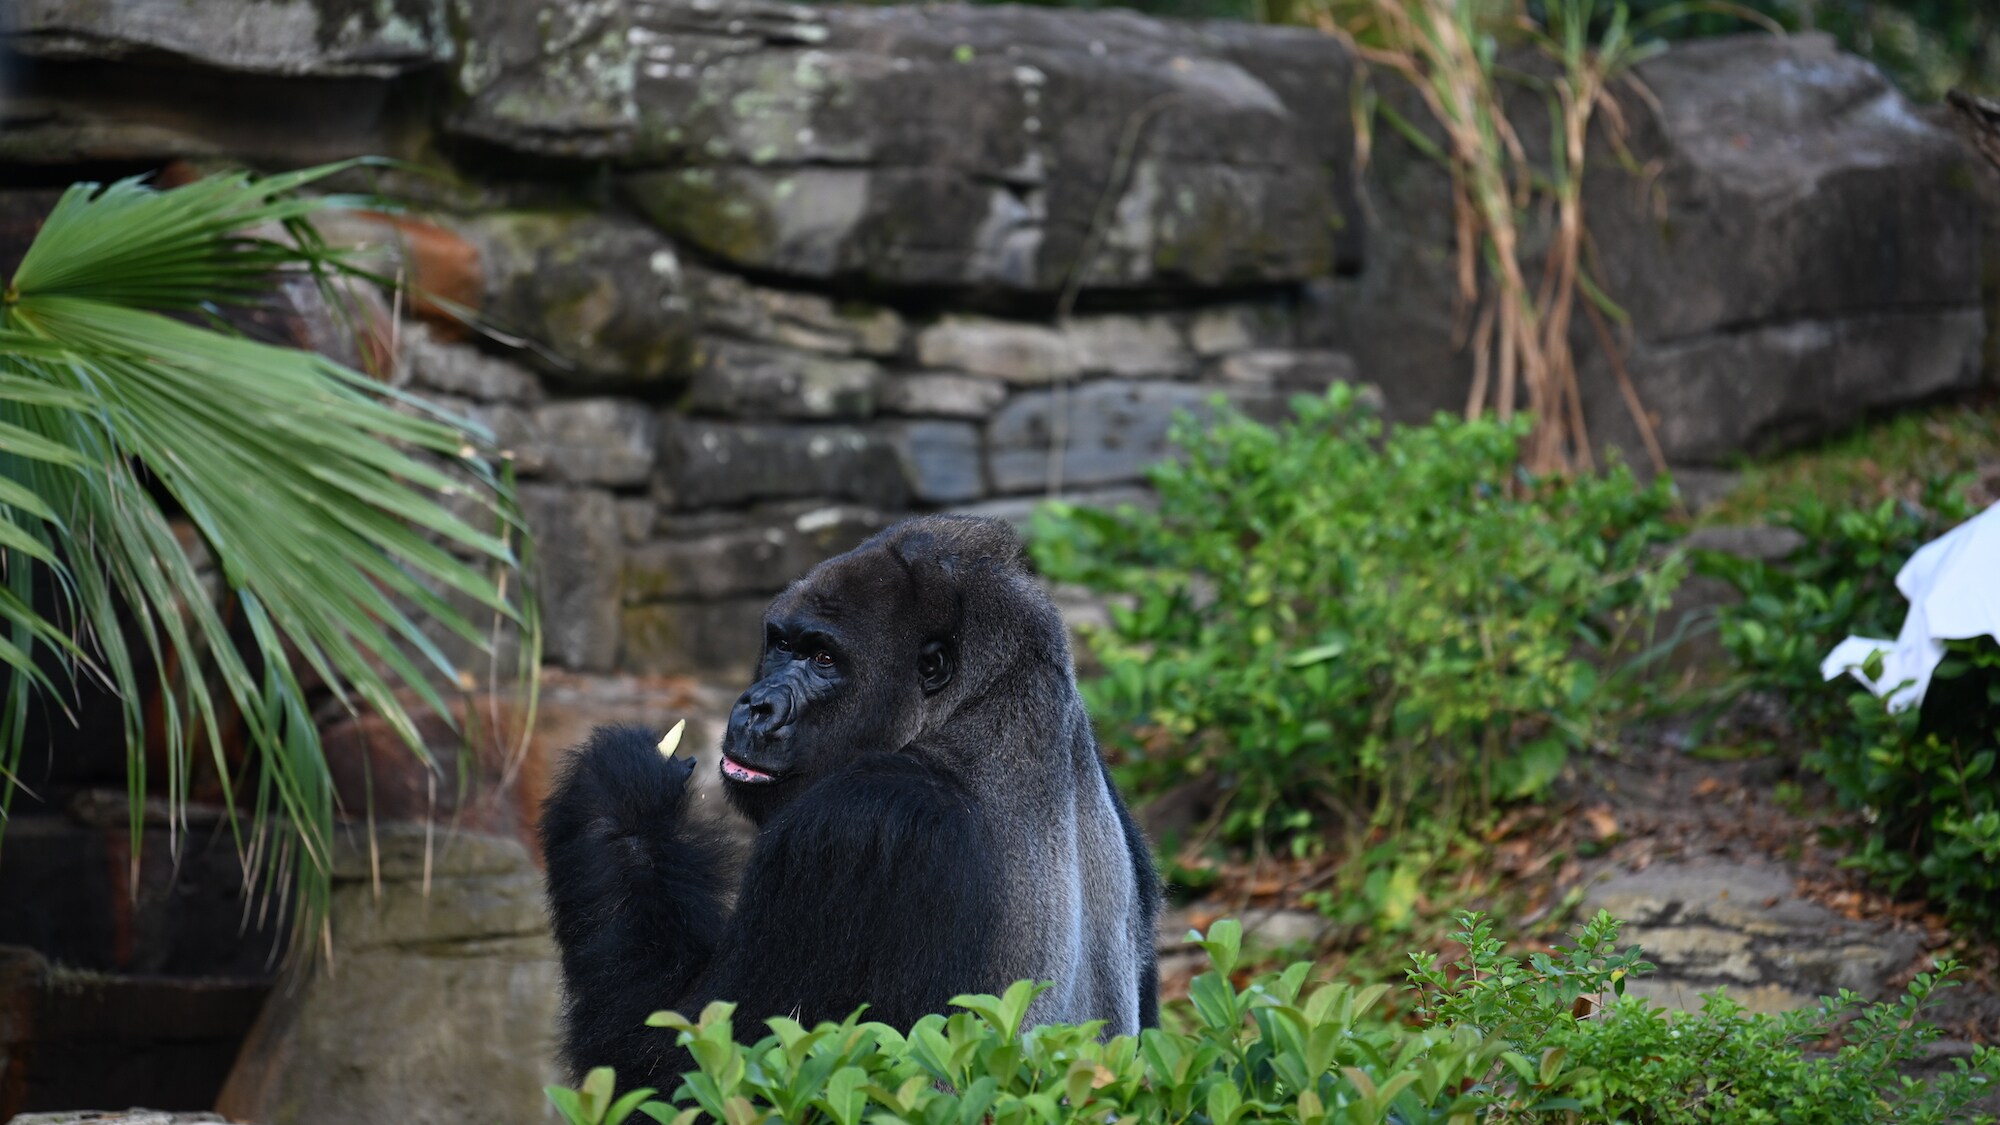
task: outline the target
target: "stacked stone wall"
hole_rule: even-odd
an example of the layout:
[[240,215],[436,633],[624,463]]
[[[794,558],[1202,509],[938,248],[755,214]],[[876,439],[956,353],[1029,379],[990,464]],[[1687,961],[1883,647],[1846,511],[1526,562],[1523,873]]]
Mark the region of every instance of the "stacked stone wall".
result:
[[[18,0],[4,18],[5,129],[0,131],[0,269],[10,264],[61,183],[130,172],[178,179],[218,166],[282,167],[372,153],[406,162],[345,172],[338,187],[382,190],[405,209],[329,222],[327,235],[434,297],[378,306],[358,349],[324,317],[294,317],[295,338],[386,366],[404,384],[488,426],[514,454],[540,550],[550,659],[575,670],[734,674],[754,655],[758,609],[784,582],[908,512],[951,508],[1024,519],[1037,497],[1137,501],[1174,415],[1221,399],[1258,418],[1280,417],[1289,396],[1365,378],[1403,419],[1462,407],[1469,368],[1455,284],[1449,185],[1441,169],[1386,128],[1359,170],[1350,104],[1357,68],[1336,39],[1303,30],[1010,7],[839,8],[734,0],[576,0],[534,5],[445,0]],[[1638,179],[1606,160],[1589,179],[1600,279],[1632,315],[1623,354],[1671,462],[1690,476],[1743,454],[1830,432],[1873,410],[1974,387],[1983,335],[1974,169],[1959,146],[1861,62],[1803,36],[1725,40],[1679,47],[1641,66],[1651,97],[1621,90]],[[1593,340],[1581,336],[1592,433],[1641,459],[1623,394]],[[445,308],[474,310],[490,332],[468,333]]]

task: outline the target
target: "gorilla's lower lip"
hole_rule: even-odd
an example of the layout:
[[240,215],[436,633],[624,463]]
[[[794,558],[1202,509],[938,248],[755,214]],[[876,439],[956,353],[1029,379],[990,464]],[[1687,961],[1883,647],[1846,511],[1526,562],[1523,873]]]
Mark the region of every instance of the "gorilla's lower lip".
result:
[[752,784],[767,784],[775,781],[776,777],[771,773],[748,766],[724,754],[721,758],[721,771],[725,778],[741,783]]

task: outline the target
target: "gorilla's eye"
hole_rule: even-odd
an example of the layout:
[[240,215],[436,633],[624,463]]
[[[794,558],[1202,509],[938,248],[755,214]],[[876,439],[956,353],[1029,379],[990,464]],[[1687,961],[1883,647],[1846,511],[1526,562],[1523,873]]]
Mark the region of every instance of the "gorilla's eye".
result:
[[919,653],[918,669],[921,685],[926,694],[939,691],[951,681],[951,660],[945,644],[936,640],[927,643]]
[[817,667],[824,669],[831,669],[835,664],[835,658],[829,653],[822,650],[814,654],[811,658],[811,662]]

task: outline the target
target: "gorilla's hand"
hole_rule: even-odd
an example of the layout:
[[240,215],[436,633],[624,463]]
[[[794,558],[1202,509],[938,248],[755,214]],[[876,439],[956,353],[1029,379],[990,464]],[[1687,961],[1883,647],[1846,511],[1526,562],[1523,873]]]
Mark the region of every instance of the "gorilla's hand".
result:
[[566,1054],[577,1078],[591,1066],[610,1065],[635,1078],[653,1074],[673,1047],[671,1036],[643,1026],[651,1011],[671,1006],[712,958],[722,928],[721,883],[726,866],[719,845],[688,830],[684,815],[693,761],[667,758],[656,749],[657,733],[633,727],[601,727],[569,757],[543,812],[541,831],[553,928],[562,954],[569,1004]]
[[585,851],[594,865],[655,871],[670,857],[662,851],[679,822],[695,760],[666,757],[656,750],[657,734],[638,727],[607,726],[597,729],[589,741],[571,756],[548,802],[542,823],[543,844],[553,869],[558,854]]

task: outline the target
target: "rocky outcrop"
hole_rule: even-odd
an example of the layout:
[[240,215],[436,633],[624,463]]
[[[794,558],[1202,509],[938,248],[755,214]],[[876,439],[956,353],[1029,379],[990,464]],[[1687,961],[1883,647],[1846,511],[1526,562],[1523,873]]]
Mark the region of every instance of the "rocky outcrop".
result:
[[[1873,410],[1976,387],[1986,328],[1981,310],[1978,200],[1966,150],[1950,133],[1922,115],[1868,62],[1841,53],[1825,34],[1751,35],[1685,42],[1638,65],[1635,85],[1615,88],[1637,177],[1608,160],[1589,169],[1585,199],[1597,281],[1630,318],[1623,359],[1672,465],[1714,465],[1832,433]],[[1434,162],[1386,130],[1365,184],[1371,222],[1367,265],[1358,277],[1328,286],[1309,320],[1308,337],[1339,341],[1381,383],[1390,405],[1408,418],[1462,406],[1469,364],[1458,350],[1449,184]],[[1641,461],[1641,444],[1599,340],[1580,311],[1575,336],[1590,432]],[[1524,97],[1517,113],[1539,113],[1538,103]]]
[[[1871,65],[1839,52],[1829,36],[1807,35],[1782,40],[1751,35],[1689,46],[1647,61],[1638,74],[1659,99],[1658,108],[1635,119],[1634,149],[1661,167],[1661,179],[1646,198],[1625,177],[1608,177],[1591,199],[1602,280],[1633,318],[1634,338],[1627,362],[1672,461],[1714,464],[1834,431],[1870,410],[1977,386],[1985,327],[1981,308],[1978,200],[1964,150],[1950,134],[1922,116]],[[1599,394],[1594,422],[1611,427],[1610,395]]]
[[[37,0],[9,7],[5,41],[15,60],[0,155],[52,183],[63,170],[192,158],[280,165],[370,151],[403,156],[442,174],[366,173],[420,203],[420,213],[347,219],[327,232],[385,274],[415,278],[437,295],[408,305],[425,327],[377,325],[370,347],[398,346],[401,383],[488,427],[513,455],[540,546],[550,656],[568,668],[736,671],[754,648],[757,606],[798,570],[911,510],[964,509],[1024,519],[1038,495],[1132,500],[1178,412],[1200,415],[1219,399],[1260,418],[1279,417],[1288,396],[1365,378],[1406,419],[1462,406],[1469,363],[1458,347],[1449,185],[1440,166],[1386,128],[1358,177],[1351,124],[1352,60],[1337,39],[1302,30],[1033,8],[800,6],[759,0],[564,0],[535,8],[454,0],[147,0],[112,19],[103,4]],[[1641,64],[1650,98],[1619,88],[1637,179],[1606,160],[1588,178],[1598,280],[1631,316],[1626,362],[1672,462],[1697,467],[1825,432],[1873,409],[1971,386],[1981,336],[1976,225],[1955,142],[1912,110],[1872,68],[1811,35],[1689,42]],[[1636,452],[1636,431],[1595,339],[1579,321],[1589,423],[1599,440]],[[31,204],[0,192],[0,244]],[[453,320],[468,308],[494,332],[481,338]]]
[[[953,313],[916,326],[894,308],[761,285],[672,257],[672,267],[646,270],[638,283],[662,287],[655,340],[677,333],[689,357],[672,404],[659,403],[647,362],[628,364],[605,349],[594,371],[573,361],[606,341],[619,313],[598,317],[603,333],[566,338],[566,355],[501,358],[417,326],[404,333],[401,384],[491,428],[515,460],[528,519],[538,532],[548,654],[567,668],[736,674],[755,656],[760,611],[773,593],[820,559],[849,548],[911,509],[960,508],[1025,520],[1034,498],[1058,489],[1122,501],[1168,451],[1166,433],[1177,412],[1205,413],[1216,399],[1267,420],[1283,413],[1286,397],[1358,378],[1344,353],[1292,347],[1290,309],[1280,302],[1228,302],[1193,311],[1079,315],[1062,324]],[[550,249],[486,262],[487,290],[549,322],[570,279],[594,279],[602,310],[638,307],[615,265],[642,252],[610,238],[603,258],[560,238]],[[476,220],[482,230],[573,232],[575,222],[495,216]],[[672,256],[654,234],[637,233],[636,246]],[[555,253],[569,265],[541,269]]]
[[[1126,13],[1078,14],[1031,8],[828,8],[751,2],[719,5],[665,0],[634,4],[632,35],[640,53],[635,92],[639,123],[622,186],[629,199],[664,229],[730,264],[812,279],[850,279],[883,285],[985,287],[1053,294],[1071,280],[1093,288],[1210,287],[1294,282],[1325,273],[1358,245],[1341,231],[1351,150],[1340,130],[1311,126],[1342,96],[1351,66],[1331,39],[1299,31],[1252,34],[1162,23]],[[1286,68],[1297,88],[1275,89],[1259,72]]]

